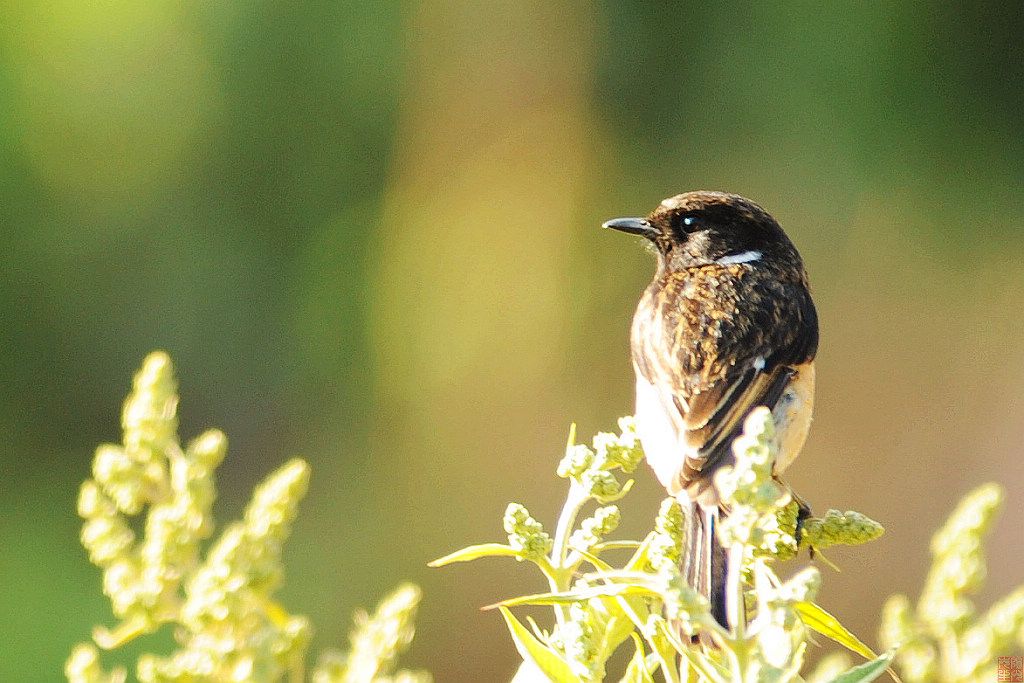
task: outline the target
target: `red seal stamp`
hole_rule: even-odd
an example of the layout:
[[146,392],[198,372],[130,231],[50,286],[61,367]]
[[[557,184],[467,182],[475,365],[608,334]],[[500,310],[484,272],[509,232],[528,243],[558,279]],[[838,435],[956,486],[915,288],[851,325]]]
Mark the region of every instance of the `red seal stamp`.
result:
[[997,658],[997,683],[1011,683],[1020,682],[1024,683],[1024,657],[1020,656],[1001,656]]

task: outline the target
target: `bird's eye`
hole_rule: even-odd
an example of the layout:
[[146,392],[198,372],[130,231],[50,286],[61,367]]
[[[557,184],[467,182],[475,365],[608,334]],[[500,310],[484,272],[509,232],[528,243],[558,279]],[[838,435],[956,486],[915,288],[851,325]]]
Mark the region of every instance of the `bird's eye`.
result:
[[682,230],[687,233],[697,231],[703,227],[703,221],[698,216],[690,215],[683,215],[679,221],[679,225]]

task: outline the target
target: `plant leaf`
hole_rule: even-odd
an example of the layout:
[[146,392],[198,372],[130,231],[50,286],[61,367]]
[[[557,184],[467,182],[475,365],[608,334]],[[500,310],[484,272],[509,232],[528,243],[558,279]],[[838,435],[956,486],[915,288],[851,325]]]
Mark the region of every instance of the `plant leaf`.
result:
[[585,560],[595,567],[598,571],[607,572],[615,571],[612,566],[595,555],[583,550],[575,550]]
[[507,599],[481,608],[483,610],[515,606],[530,605],[557,605],[578,603],[597,598],[615,597],[627,595],[648,595],[658,597],[657,593],[644,586],[624,584],[608,584],[604,585],[590,586],[582,589],[566,592],[535,594]]
[[616,541],[603,541],[593,546],[593,552],[603,552],[608,550],[629,549],[635,550],[641,546],[641,543],[636,541],[622,540]]
[[830,683],[867,683],[874,680],[884,672],[889,666],[896,652],[890,651],[869,661],[854,667],[844,672],[831,680]]
[[870,660],[879,657],[872,650],[848,630],[832,615],[816,604],[806,601],[796,602],[795,606],[802,620],[806,626]]
[[452,563],[469,561],[484,557],[510,556],[525,559],[525,553],[514,549],[507,545],[496,543],[489,543],[470,546],[454,552],[446,556],[428,563],[429,567],[440,567]]
[[597,646],[598,658],[605,662],[612,654],[634,631],[634,624],[623,608],[622,601],[626,599],[620,596],[615,598],[602,598],[588,601],[585,610],[595,623],[604,625],[599,630],[599,637]]
[[507,624],[517,650],[524,661],[529,661],[536,665],[553,683],[584,683],[581,679],[574,674],[567,663],[557,654],[536,639],[524,625],[515,618],[506,607],[498,606]]
[[649,551],[655,537],[655,533],[651,532],[637,548],[627,564],[623,567],[625,571],[642,571],[646,565],[648,560]]
[[641,631],[660,663],[660,667],[668,683],[679,683],[680,679],[678,664],[676,664],[677,654],[664,626],[664,619],[659,617],[654,622],[654,628],[648,631]]

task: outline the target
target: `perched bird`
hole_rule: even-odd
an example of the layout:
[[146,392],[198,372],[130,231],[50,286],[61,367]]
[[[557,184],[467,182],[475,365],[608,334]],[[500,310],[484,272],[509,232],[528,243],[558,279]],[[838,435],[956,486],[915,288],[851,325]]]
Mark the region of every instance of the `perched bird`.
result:
[[818,345],[818,322],[802,258],[775,219],[756,203],[731,193],[696,191],[667,198],[647,218],[623,218],[606,221],[604,227],[643,236],[654,245],[658,269],[636,308],[631,331],[631,350],[636,379],[636,425],[648,462],[666,491],[679,500],[687,514],[688,539],[683,554],[683,572],[690,585],[708,598],[715,620],[729,629],[724,592],[728,558],[716,536],[716,524],[726,514],[712,480],[716,470],[733,462],[731,443],[741,432],[745,418],[757,406],[768,406],[775,420],[778,449],[775,472],[780,473],[798,456],[806,438],[811,418],[815,378],[813,363]]

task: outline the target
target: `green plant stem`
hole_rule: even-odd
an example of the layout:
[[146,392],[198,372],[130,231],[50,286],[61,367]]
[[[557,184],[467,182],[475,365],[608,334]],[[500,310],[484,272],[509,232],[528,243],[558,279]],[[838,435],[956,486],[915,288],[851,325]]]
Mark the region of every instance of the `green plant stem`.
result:
[[[569,590],[573,567],[567,566],[569,537],[579,512],[590,497],[577,482],[573,481],[570,486],[566,502],[562,509],[557,525],[552,550],[552,573],[548,576],[554,592],[563,592]],[[563,605],[556,608],[556,616],[560,624],[564,624],[569,618],[568,606]]]
[[553,544],[553,556],[556,560],[555,565],[564,568],[567,560],[569,535],[581,508],[587,501],[589,497],[580,485],[573,481],[565,504],[562,510],[557,526]]

